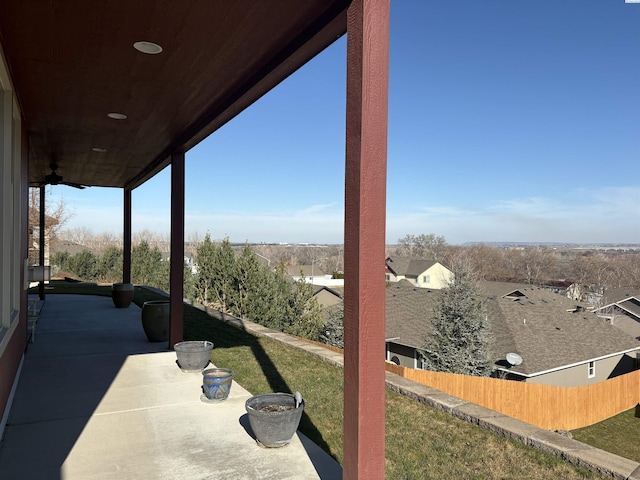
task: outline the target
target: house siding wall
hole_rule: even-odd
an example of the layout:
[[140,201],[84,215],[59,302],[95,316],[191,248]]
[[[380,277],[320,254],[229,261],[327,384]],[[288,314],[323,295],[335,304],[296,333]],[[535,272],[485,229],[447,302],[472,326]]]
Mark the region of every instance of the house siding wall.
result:
[[569,387],[587,385],[604,381],[615,376],[630,372],[635,369],[635,359],[628,355],[620,355],[603,359],[595,362],[595,376],[592,378],[588,378],[588,363],[586,363],[569,368],[530,378],[526,380],[527,382],[555,386]]
[[326,291],[327,290],[322,290],[315,296],[316,300],[321,306],[325,307],[331,307],[342,303],[342,299],[331,293]]
[[25,273],[24,263],[27,257],[28,177],[27,138],[4,58],[0,47],[0,248],[0,439],[6,422],[12,388],[16,380],[20,363],[25,349],[27,336],[26,321],[27,292],[24,287]]
[[391,342],[387,342],[387,356],[386,360],[391,362],[393,357],[397,357],[400,366],[411,368],[416,368],[415,355],[415,350],[414,348],[398,344]]
[[[415,283],[418,287],[423,288],[442,289],[446,287],[453,276],[453,273],[439,263],[437,263],[418,276]],[[425,276],[428,277],[425,282]]]

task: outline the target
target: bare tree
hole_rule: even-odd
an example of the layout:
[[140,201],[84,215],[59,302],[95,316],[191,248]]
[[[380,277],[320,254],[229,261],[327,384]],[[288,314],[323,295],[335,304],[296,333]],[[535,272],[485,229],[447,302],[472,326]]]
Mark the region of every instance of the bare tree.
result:
[[[64,226],[72,217],[73,213],[65,203],[61,196],[58,202],[45,201],[45,238],[47,245],[56,239],[60,231]],[[40,188],[31,188],[29,194],[28,217],[29,215],[29,263],[33,265],[39,263],[40,210]],[[45,200],[47,193],[45,189]]]
[[409,234],[398,240],[399,246],[399,254],[402,255],[414,256],[441,261],[447,246],[447,242],[443,236],[437,236],[434,234],[425,234],[415,235]]

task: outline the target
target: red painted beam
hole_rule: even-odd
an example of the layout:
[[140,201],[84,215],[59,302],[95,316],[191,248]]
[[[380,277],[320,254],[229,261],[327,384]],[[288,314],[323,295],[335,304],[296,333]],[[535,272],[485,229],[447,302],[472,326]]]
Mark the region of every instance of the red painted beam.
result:
[[[45,217],[46,219],[45,211],[46,207],[45,194],[45,185],[40,186],[40,194],[39,198],[40,202],[39,219],[39,266],[45,266],[45,250],[46,246],[45,239],[46,226]],[[40,301],[45,299],[45,282],[40,280],[38,288]]]
[[385,451],[385,247],[388,83],[389,0],[354,0],[348,11],[345,206],[345,303],[344,337],[345,343],[344,394],[344,446],[343,479],[384,479]]
[[184,308],[183,300],[184,296],[184,229],[185,207],[185,155],[183,151],[172,154],[171,165],[171,219],[170,284],[170,333],[169,348],[173,348],[175,344],[183,340],[183,330]]
[[123,236],[123,283],[131,283],[131,266],[132,244],[132,190],[126,187],[124,190],[123,209],[124,207]]

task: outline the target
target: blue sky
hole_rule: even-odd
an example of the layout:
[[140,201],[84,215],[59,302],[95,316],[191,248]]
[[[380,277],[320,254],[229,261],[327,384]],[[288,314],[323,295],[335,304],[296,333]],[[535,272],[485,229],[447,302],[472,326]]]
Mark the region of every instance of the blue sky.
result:
[[[407,234],[435,233],[453,244],[480,241],[607,243],[640,243],[640,4],[627,4],[622,0],[437,0],[394,0],[391,7],[387,213],[387,243],[393,243]],[[346,36],[342,38],[247,110],[189,152],[186,157],[186,236],[210,234],[217,239],[227,236],[235,242],[343,243]],[[122,233],[122,192],[116,189],[51,187],[54,200],[62,196],[74,214],[66,228],[86,227],[96,232]],[[133,229],[169,233],[169,169],[133,192]]]

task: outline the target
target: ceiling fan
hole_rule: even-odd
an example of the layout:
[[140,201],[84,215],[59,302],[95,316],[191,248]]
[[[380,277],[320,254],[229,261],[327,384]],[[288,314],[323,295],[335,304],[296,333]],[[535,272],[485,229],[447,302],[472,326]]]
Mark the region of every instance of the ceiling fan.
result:
[[86,188],[86,185],[70,182],[66,182],[63,180],[63,176],[57,174],[56,171],[58,169],[58,165],[52,162],[50,166],[52,172],[44,177],[44,182],[41,183],[41,185],[65,185],[76,188],[81,189]]

